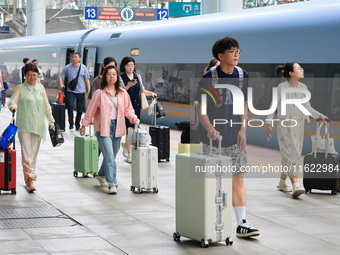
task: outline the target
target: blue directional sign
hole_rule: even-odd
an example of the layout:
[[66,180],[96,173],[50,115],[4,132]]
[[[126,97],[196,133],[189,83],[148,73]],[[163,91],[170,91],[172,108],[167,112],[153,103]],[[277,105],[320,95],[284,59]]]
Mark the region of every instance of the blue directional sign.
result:
[[10,30],[9,26],[1,26],[0,29],[0,34],[9,34]]
[[183,17],[187,16],[200,15],[201,13],[201,3],[196,3],[198,2],[193,3],[187,2],[169,2],[169,17]]
[[97,19],[98,14],[97,9],[97,7],[85,7],[85,15],[84,13],[85,19]]

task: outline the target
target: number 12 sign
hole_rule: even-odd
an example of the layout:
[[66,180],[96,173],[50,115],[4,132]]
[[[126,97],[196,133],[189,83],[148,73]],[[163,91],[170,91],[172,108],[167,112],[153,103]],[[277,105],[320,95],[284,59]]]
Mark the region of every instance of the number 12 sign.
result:
[[157,9],[157,20],[161,20],[168,19],[169,17],[168,9]]
[[85,19],[97,19],[97,7],[85,7]]

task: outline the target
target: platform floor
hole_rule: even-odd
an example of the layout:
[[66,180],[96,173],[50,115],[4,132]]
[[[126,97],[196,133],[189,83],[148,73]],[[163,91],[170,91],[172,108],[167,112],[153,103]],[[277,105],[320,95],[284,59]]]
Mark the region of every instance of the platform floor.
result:
[[[235,236],[236,222],[233,216],[233,246],[227,246],[223,243],[212,244],[206,249],[200,248],[200,243],[184,238],[177,242],[173,241],[172,235],[175,230],[175,156],[177,152],[176,144],[180,135],[179,131],[171,130],[171,158],[169,163],[159,163],[159,194],[149,193],[137,194],[130,192],[131,178],[131,165],[125,162],[120,150],[117,160],[118,166],[117,178],[119,186],[117,195],[107,195],[107,189],[100,188],[95,178],[73,177],[73,139],[79,132],[66,130],[64,133],[66,141],[61,147],[53,148],[48,137],[41,145],[37,163],[38,178],[36,184],[37,191],[29,195],[24,188],[19,141],[17,144],[17,195],[12,195],[8,192],[2,192],[0,199],[0,254],[68,254],[72,255],[89,254],[172,254],[252,254],[285,254],[289,255],[308,254],[340,254],[340,236],[339,232],[340,220],[340,194],[333,196],[328,192],[305,194],[294,200],[290,195],[276,190],[279,174],[258,175],[256,179],[248,175],[245,179],[247,194],[247,218],[261,233],[260,237],[249,239],[240,239]],[[279,165],[280,156],[278,151],[248,145],[249,166],[269,163]],[[0,112],[0,131],[2,132],[11,120],[11,114],[5,107]]]

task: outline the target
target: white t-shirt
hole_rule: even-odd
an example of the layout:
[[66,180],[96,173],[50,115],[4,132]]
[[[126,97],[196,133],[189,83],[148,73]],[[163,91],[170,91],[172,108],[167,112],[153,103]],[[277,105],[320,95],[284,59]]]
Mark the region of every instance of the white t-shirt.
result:
[[117,109],[117,97],[113,97],[112,101],[113,105],[111,116],[111,120],[115,120],[116,119]]

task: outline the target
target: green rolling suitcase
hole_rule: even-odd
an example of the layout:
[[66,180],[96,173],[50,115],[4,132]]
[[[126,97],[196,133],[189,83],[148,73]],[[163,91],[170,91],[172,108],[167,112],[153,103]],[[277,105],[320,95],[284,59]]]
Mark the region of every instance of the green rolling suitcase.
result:
[[90,130],[90,135],[86,135],[83,137],[76,136],[74,139],[74,171],[73,173],[74,177],[77,177],[79,172],[83,173],[83,177],[87,177],[89,173],[93,175],[94,178],[97,174],[98,170],[98,142],[96,137],[91,135],[91,127]]

